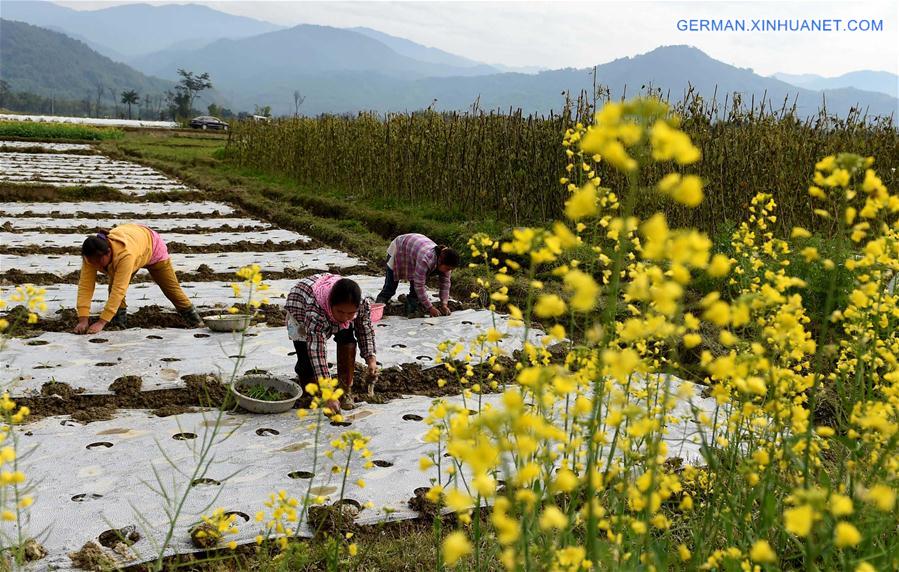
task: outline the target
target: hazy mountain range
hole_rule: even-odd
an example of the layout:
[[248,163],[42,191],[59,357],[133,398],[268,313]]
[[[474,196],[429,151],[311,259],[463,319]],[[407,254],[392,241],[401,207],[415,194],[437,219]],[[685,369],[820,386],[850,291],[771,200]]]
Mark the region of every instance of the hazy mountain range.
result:
[[98,86],[104,91],[118,95],[124,90],[137,90],[142,96],[149,93],[157,94],[174,87],[173,83],[157,78],[147,76],[122,63],[114,62],[93,50],[84,43],[61,33],[23,23],[0,19],[0,78],[9,84],[12,91],[23,91],[56,98],[75,100],[94,100]]
[[863,90],[888,94],[894,97],[899,96],[899,76],[888,72],[863,70],[845,74],[837,77],[827,78],[819,75],[809,74],[798,75],[779,73],[773,75],[772,77],[796,86],[814,90],[835,89],[852,87]]
[[45,28],[61,31],[74,38],[83,40],[100,53],[114,59],[131,57],[171,48],[175,45],[187,41],[209,42],[224,37],[245,37],[281,29],[277,25],[244,17],[234,16],[214,10],[205,6],[192,4],[155,6],[144,4],[130,4],[89,11],[75,10],[44,1],[4,1],[0,13],[4,19],[21,21]]
[[[33,27],[4,20],[0,45],[0,76],[14,89],[77,99],[86,98],[98,82],[108,82],[113,89],[170,90],[179,68],[210,73],[216,92],[202,95],[201,106],[214,101],[236,110],[269,104],[275,113],[294,113],[293,92],[298,89],[305,97],[302,113],[417,110],[432,105],[441,110],[468,109],[477,98],[482,109],[517,108],[542,113],[562,107],[564,90],[574,94],[593,87],[593,68],[552,70],[518,74],[501,65],[490,65],[371,29],[301,25],[288,28],[195,5],[122,5],[94,11],[76,11],[46,2],[3,1],[2,18],[32,23]],[[666,45],[645,54],[596,65],[596,83],[608,87],[613,96],[632,95],[649,85],[676,100],[690,87],[707,99],[739,92],[744,102],[765,100],[777,107],[796,100],[801,114],[813,114],[824,101],[830,113],[845,114],[853,106],[877,115],[897,114],[896,75],[865,70],[837,78],[777,75],[771,78],[715,60],[694,47]]]

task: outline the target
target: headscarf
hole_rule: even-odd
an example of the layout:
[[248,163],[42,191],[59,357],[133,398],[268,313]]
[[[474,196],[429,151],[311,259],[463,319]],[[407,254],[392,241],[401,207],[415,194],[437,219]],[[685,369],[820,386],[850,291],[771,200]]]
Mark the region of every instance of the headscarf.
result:
[[319,306],[323,309],[330,320],[335,323],[339,324],[339,329],[348,329],[352,320],[344,322],[338,322],[332,313],[330,302],[330,295],[334,285],[343,277],[333,274],[325,274],[312,285],[312,289],[315,299]]

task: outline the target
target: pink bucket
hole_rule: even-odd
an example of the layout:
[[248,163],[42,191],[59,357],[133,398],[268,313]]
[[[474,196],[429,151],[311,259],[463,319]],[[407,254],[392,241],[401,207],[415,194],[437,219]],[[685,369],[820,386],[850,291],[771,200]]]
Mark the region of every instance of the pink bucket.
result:
[[381,303],[374,303],[370,305],[370,318],[373,323],[377,323],[382,319],[385,307],[385,304]]

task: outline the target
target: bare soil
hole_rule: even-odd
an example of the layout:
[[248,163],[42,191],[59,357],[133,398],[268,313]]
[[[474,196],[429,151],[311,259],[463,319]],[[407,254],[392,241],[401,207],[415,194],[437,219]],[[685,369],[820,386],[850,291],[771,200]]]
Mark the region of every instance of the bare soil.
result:
[[209,195],[201,191],[180,191],[152,192],[141,196],[127,194],[113,188],[102,185],[80,185],[76,184],[69,187],[58,187],[37,181],[28,183],[0,182],[0,202],[72,202],[109,201],[135,203],[176,201],[181,202],[201,202],[209,199]]
[[213,548],[218,542],[221,537],[218,530],[208,523],[201,523],[190,529],[190,536],[192,544],[197,548],[206,549]]
[[[80,271],[73,271],[62,275],[40,272],[25,272],[15,269],[11,269],[0,273],[0,285],[9,285],[32,284],[36,285],[77,284],[80,276]],[[292,279],[299,279],[323,272],[343,273],[345,274],[362,273],[369,271],[368,266],[357,266],[349,268],[340,268],[328,266],[321,268],[286,269],[282,271],[264,271],[265,280]],[[235,272],[216,273],[208,265],[202,264],[196,269],[189,272],[175,272],[180,282],[230,282],[235,280]],[[131,284],[146,283],[151,283],[152,279],[147,272],[139,272],[131,278]],[[97,274],[97,284],[107,284],[107,277],[102,274]]]
[[140,540],[141,536],[135,525],[131,525],[118,529],[111,529],[105,531],[99,535],[98,540],[101,545],[110,548],[115,548],[119,543],[123,543],[130,545]]
[[89,541],[79,550],[68,555],[77,568],[93,571],[108,571],[116,569],[118,567],[115,559],[105,553],[101,547],[93,541]]
[[[0,229],[8,233],[19,234],[39,230],[46,233],[85,235],[96,233],[101,227],[84,225],[74,226],[46,227],[26,229],[14,226],[8,221],[4,225],[0,225]],[[166,229],[164,233],[199,234],[222,232],[236,232],[250,233],[259,231],[268,230],[268,227],[259,225],[229,225],[225,226],[198,228],[194,226],[190,227],[175,227]],[[145,215],[134,217],[140,220],[146,216]],[[119,215],[114,215],[118,218],[125,219]],[[96,213],[89,216],[95,218]]]
[[[47,332],[58,333],[71,333],[78,320],[77,311],[73,309],[61,309],[54,316],[43,318],[35,324],[27,324],[28,311],[23,306],[17,306],[6,315],[6,319],[17,324],[15,337],[30,338]],[[158,329],[196,329],[205,332],[202,328],[190,328],[173,309],[154,305],[140,308],[127,316],[127,328]],[[282,306],[274,304],[265,304],[260,306],[253,320],[253,324],[264,324],[275,327],[285,326],[285,320]],[[201,311],[201,316],[221,315],[221,311],[210,310]],[[120,331],[124,329],[110,324],[104,328],[104,332]],[[244,311],[244,304],[236,304],[239,310]],[[197,337],[204,337],[204,333],[198,333]]]
[[430,502],[426,497],[430,487],[421,487],[414,490],[414,494],[408,501],[409,508],[418,512],[423,519],[431,520],[440,514],[440,512],[444,505],[443,500],[443,495],[441,494],[440,499],[438,503]]
[[42,387],[41,396],[16,398],[18,404],[28,406],[31,411],[30,421],[44,417],[59,415],[69,415],[74,419],[83,423],[112,419],[117,409],[129,408],[150,409],[154,415],[162,417],[187,412],[194,407],[214,407],[224,403],[228,389],[214,373],[205,375],[188,375],[182,377],[186,384],[186,388],[180,388],[144,391],[134,391],[134,382],[129,384],[116,382],[121,392],[114,394],[86,394],[61,382],[51,382]]
[[36,154],[52,154],[75,155],[96,155],[100,153],[93,149],[74,149],[58,150],[50,149],[37,145],[25,147],[17,147],[4,145],[0,145],[0,152],[10,152]]
[[48,552],[36,539],[32,538],[26,540],[23,546],[24,557],[26,562],[33,562],[41,559],[47,556]]
[[358,502],[345,499],[330,505],[309,507],[308,518],[310,526],[317,534],[326,533],[346,533],[355,531],[357,527],[354,520],[361,510]]
[[[29,420],[58,415],[70,415],[72,419],[85,423],[113,418],[117,409],[150,409],[153,415],[162,417],[192,412],[198,407],[231,407],[228,387],[214,374],[182,376],[188,387],[145,391],[140,391],[141,381],[139,377],[128,376],[117,379],[110,386],[111,394],[87,394],[62,382],[48,382],[42,387],[40,396],[16,398],[18,403],[31,409]],[[374,396],[369,396],[364,388],[365,370],[357,366],[355,399],[369,403],[383,403],[409,395],[422,395],[434,397],[459,394],[465,388],[441,367],[424,370],[416,364],[383,369],[375,386]],[[510,383],[514,378],[513,363],[509,360],[504,363],[506,370],[494,378],[500,383]],[[489,369],[487,365],[477,365],[475,369],[475,381],[480,383],[485,391],[490,391],[484,382]],[[304,408],[309,406],[311,397],[304,393],[294,407]],[[442,378],[448,381],[443,387],[438,387],[437,380]],[[260,369],[257,373],[268,373]]]
[[[375,396],[369,396],[363,387],[366,369],[358,365],[354,377],[354,385],[358,384],[358,388],[354,392],[354,397],[358,400],[363,400],[370,403],[382,403],[408,395],[422,395],[434,397],[457,395],[466,389],[451,372],[442,366],[424,369],[419,364],[405,364],[405,365],[382,369],[375,384]],[[505,368],[503,372],[495,374],[494,379],[500,386],[514,382],[515,374],[514,364],[511,359],[506,358],[499,361]],[[474,366],[474,383],[480,383],[483,392],[491,392],[486,382],[490,367],[487,363]],[[447,381],[443,387],[439,387],[438,382],[441,378]]]
[[[140,219],[148,215],[143,212],[138,212],[138,206],[135,206],[135,210],[130,212],[105,213],[96,211],[77,211],[72,212],[50,211],[24,211],[20,214],[14,215],[17,217],[51,217],[57,219],[94,218],[101,216],[105,218],[120,218],[124,220],[133,220]],[[177,216],[177,218],[192,219],[223,218],[247,218],[250,216],[240,213],[236,206],[234,211],[227,212],[223,212],[216,210],[209,212],[183,212],[171,216]],[[3,206],[0,206],[0,213],[4,212]]]
[[[27,324],[27,311],[21,306],[17,306],[8,313],[7,318],[10,322],[18,322],[16,336],[26,338],[36,336],[46,332],[72,332],[78,320],[77,311],[71,308],[59,310],[55,316],[43,318],[35,324]],[[180,316],[172,310],[154,305],[140,308],[136,311],[128,314],[127,322],[128,328],[144,328],[148,329],[165,328],[187,328],[186,324]],[[103,331],[119,331],[123,329],[108,323]]]

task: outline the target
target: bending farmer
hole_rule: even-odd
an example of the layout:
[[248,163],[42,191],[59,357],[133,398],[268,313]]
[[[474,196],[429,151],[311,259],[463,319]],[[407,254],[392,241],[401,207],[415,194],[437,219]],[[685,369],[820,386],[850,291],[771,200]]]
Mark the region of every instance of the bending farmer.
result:
[[344,392],[340,402],[331,402],[328,406],[333,411],[353,408],[354,404],[350,393],[353,383],[357,349],[357,335],[362,356],[367,364],[369,376],[374,377],[378,372],[374,331],[371,320],[369,303],[362,299],[361,289],[355,281],[332,274],[324,273],[302,279],[290,291],[286,304],[288,335],[294,344],[297,360],[295,370],[303,387],[310,383],[318,383],[319,379],[331,377],[328,365],[326,344],[328,339],[333,336],[337,345],[337,367],[338,381]]
[[[102,231],[86,239],[81,247],[83,260],[78,288],[77,305],[79,320],[74,330],[78,334],[100,332],[109,322],[122,327],[126,326],[126,312],[125,295],[134,274],[142,268],[146,268],[154,282],[161,288],[164,294],[175,306],[181,316],[191,328],[203,325],[202,320],[178,282],[165,243],[156,232],[144,226],[135,224],[122,224],[109,231]],[[98,271],[108,274],[109,293],[107,302],[98,320],[92,324],[89,323],[90,309]]]
[[[410,283],[410,290],[406,300],[406,313],[415,313],[420,302],[432,317],[451,314],[448,305],[451,282],[450,276],[453,269],[457,268],[461,259],[455,250],[435,243],[424,235],[418,234],[403,234],[394,239],[387,250],[388,256],[385,283],[376,301],[385,304],[395,295],[400,281],[407,279]],[[426,286],[427,278],[438,275],[440,309],[434,307],[427,295]]]

